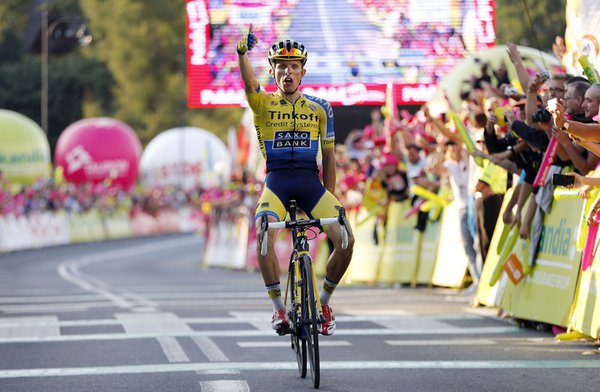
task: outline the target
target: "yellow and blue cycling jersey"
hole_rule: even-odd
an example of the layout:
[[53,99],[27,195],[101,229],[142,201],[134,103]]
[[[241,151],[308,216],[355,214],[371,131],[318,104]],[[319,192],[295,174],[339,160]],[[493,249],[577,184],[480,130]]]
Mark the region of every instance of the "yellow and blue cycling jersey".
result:
[[267,175],[263,192],[257,204],[256,218],[266,214],[280,221],[285,219],[290,200],[296,200],[300,208],[311,217],[316,218],[334,217],[338,215],[336,207],[341,205],[336,197],[325,188],[319,178],[317,161],[319,146],[323,149],[334,148],[333,112],[330,104],[325,100],[303,94],[293,105],[277,93],[266,93],[259,88],[247,95],[248,103],[254,114],[254,122],[261,151],[267,163]]
[[325,100],[313,96],[303,95],[293,104],[289,102],[277,93],[266,93],[258,87],[256,91],[247,94],[248,103],[254,114],[254,122],[262,154],[266,161],[267,172],[286,169],[303,169],[318,170],[317,161],[319,146],[324,149],[333,148],[335,136],[333,124],[333,111],[331,105]]

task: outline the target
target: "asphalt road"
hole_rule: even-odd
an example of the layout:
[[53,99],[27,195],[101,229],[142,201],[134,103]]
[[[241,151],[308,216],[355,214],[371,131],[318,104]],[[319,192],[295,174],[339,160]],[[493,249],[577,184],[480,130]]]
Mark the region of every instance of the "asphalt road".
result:
[[[202,240],[197,236],[180,235],[70,246],[0,255],[0,391],[147,391],[258,392],[311,390],[310,380],[299,378],[288,337],[277,337],[269,328],[271,309],[259,273],[201,268]],[[598,346],[590,342],[556,342],[550,333],[518,328],[511,322],[497,318],[495,309],[470,307],[470,297],[446,289],[343,286],[336,290],[332,303],[337,315],[338,329],[334,336],[321,339],[322,378],[320,390],[352,392],[375,391],[595,391],[600,385],[600,358]]]

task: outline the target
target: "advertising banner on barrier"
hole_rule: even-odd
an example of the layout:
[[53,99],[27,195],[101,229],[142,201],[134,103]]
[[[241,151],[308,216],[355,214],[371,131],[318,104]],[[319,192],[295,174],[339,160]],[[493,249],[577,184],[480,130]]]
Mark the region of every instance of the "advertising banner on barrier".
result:
[[[526,276],[516,287],[512,282],[507,283],[502,298],[500,306],[506,310],[511,316],[524,319],[549,323],[554,325],[567,326],[575,294],[580,267],[581,253],[575,248],[580,216],[583,206],[583,199],[561,199],[554,201],[551,212],[545,216],[538,253],[531,274]],[[525,262],[526,242],[518,241],[516,247],[516,254],[521,263]]]
[[574,305],[574,311],[570,323],[571,328],[584,334],[592,337],[596,339],[600,339],[600,259],[596,256],[590,268],[581,272],[579,286]]
[[427,226],[422,238],[418,261],[417,263],[418,267],[415,277],[415,283],[420,284],[431,284],[431,282],[435,266],[436,256],[441,228],[441,219],[437,221],[428,221]]
[[239,269],[245,268],[247,264],[247,260],[249,224],[248,217],[244,215],[236,215],[234,221],[216,220],[210,230],[204,253],[204,264],[211,267],[221,267]]
[[434,285],[454,288],[458,288],[462,287],[467,269],[468,259],[462,244],[462,239],[460,229],[459,208],[457,203],[452,202],[448,207],[444,208],[440,225],[439,243],[436,254],[435,262],[435,266],[431,280]]
[[381,237],[376,226],[377,218],[377,214],[371,214],[369,210],[361,208],[357,215],[349,215],[350,220],[355,238],[352,261],[342,280],[347,283],[358,282],[376,282],[380,260],[382,247],[377,244],[374,236],[378,236],[379,243],[381,243]]
[[514,188],[510,188],[507,192],[504,197],[502,206],[489,247],[486,260],[485,260],[476,297],[476,302],[483,305],[493,307],[499,305],[502,292],[506,283],[506,277],[503,273],[500,279],[491,288],[489,284],[492,275],[498,266],[500,253],[502,249],[502,244],[506,241],[506,237],[511,229],[505,225],[502,219],[502,216],[513,194]]
[[382,283],[411,283],[414,278],[417,265],[418,247],[418,234],[415,228],[417,213],[405,219],[404,215],[411,207],[408,201],[390,203],[387,216],[387,223],[378,276],[378,281]]

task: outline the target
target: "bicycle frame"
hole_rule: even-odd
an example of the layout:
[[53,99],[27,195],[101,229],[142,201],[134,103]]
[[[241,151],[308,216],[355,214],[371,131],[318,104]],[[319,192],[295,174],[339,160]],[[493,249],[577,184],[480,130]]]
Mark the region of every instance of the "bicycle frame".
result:
[[291,345],[296,354],[300,376],[305,379],[307,372],[307,356],[310,360],[311,376],[315,390],[320,386],[319,335],[319,325],[325,321],[323,316],[316,276],[309,250],[309,242],[306,234],[310,227],[318,227],[331,224],[339,224],[341,229],[342,249],[348,247],[349,225],[345,216],[345,211],[342,207],[338,207],[338,217],[302,220],[296,221],[297,206],[296,201],[292,199],[288,210],[291,220],[279,222],[269,222],[264,214],[261,219],[257,236],[261,255],[266,257],[267,253],[268,230],[275,229],[287,228],[292,230],[293,249],[290,256],[284,301],[291,324]]
[[[302,256],[308,257],[309,262],[313,263],[310,254],[310,249],[305,227],[295,227],[291,229],[292,231],[292,240],[293,246],[288,269],[288,275],[286,284],[285,299],[286,308],[288,298],[291,276],[291,269],[294,268],[295,276],[301,276],[300,270],[303,266],[302,263],[307,260],[302,258]],[[318,289],[316,284],[317,280],[316,274],[313,268],[311,268],[312,274],[311,278],[312,280],[318,309],[321,309],[321,304]],[[291,201],[289,213],[291,220],[295,221],[297,208],[295,202]],[[298,293],[296,298],[300,298],[300,293]]]
[[[310,361],[310,370],[314,388],[318,388],[320,383],[320,375],[318,325],[325,321],[321,313],[321,305],[317,285],[317,281],[309,251],[309,242],[306,234],[307,228],[302,226],[292,227],[293,248],[291,254],[286,285],[285,304],[292,322],[291,339],[292,348],[296,355],[301,378],[306,378],[308,358]],[[292,201],[289,211],[291,220],[296,221],[296,203]],[[291,302],[288,307],[288,297]]]

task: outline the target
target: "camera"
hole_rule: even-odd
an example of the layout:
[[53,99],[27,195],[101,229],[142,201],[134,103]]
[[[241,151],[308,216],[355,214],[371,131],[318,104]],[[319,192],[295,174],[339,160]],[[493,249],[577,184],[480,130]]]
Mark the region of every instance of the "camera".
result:
[[552,117],[551,113],[546,109],[542,108],[533,113],[532,118],[533,122],[540,123],[547,123],[551,121]]
[[503,94],[505,97],[509,97],[513,95],[518,94],[518,89],[514,87],[505,87]]

